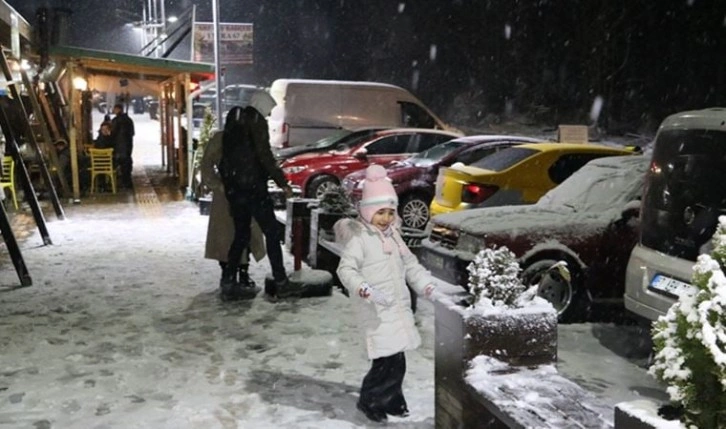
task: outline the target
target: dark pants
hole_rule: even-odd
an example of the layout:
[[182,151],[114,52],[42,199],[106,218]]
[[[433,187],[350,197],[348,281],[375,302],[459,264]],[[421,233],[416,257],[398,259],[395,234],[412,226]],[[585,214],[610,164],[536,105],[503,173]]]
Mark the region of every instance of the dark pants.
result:
[[119,181],[121,186],[128,188],[132,187],[132,176],[133,162],[131,156],[125,157],[120,157],[116,159],[116,165],[118,165],[120,174]]
[[360,402],[368,407],[391,413],[396,413],[408,408],[402,392],[402,385],[406,370],[406,364],[404,352],[400,352],[391,356],[378,358],[373,360],[371,368],[363,380],[360,392]]
[[282,231],[274,215],[273,202],[268,194],[264,194],[257,198],[251,198],[238,199],[230,205],[235,228],[234,238],[228,253],[226,276],[231,279],[237,271],[241,255],[249,247],[251,231],[251,219],[254,217],[264,234],[266,245],[266,251],[269,258],[274,279],[278,281],[284,281],[287,277],[284,265],[281,245]]

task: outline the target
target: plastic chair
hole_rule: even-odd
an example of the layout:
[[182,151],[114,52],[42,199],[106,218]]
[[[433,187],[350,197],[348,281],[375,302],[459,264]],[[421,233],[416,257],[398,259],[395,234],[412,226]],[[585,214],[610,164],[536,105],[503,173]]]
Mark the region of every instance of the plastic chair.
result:
[[18,207],[14,178],[15,178],[14,167],[14,159],[10,156],[4,156],[2,162],[2,174],[0,177],[0,191],[4,192],[6,188],[10,190],[12,195],[14,206],[17,211]]
[[112,191],[114,195],[116,192],[116,179],[115,168],[113,164],[113,149],[101,149],[89,148],[88,151],[90,157],[91,169],[90,167],[91,177],[91,193],[95,193],[95,181],[97,176],[108,176],[111,183]]

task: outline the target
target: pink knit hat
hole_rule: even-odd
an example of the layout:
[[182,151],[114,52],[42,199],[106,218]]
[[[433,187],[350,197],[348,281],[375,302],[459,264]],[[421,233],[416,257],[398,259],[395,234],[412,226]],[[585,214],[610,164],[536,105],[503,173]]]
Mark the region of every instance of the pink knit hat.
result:
[[366,177],[363,184],[362,197],[359,203],[359,211],[361,216],[366,222],[370,223],[373,216],[380,209],[387,208],[396,209],[398,205],[398,198],[393,186],[387,176],[386,170],[382,166],[374,164],[369,166],[366,171]]

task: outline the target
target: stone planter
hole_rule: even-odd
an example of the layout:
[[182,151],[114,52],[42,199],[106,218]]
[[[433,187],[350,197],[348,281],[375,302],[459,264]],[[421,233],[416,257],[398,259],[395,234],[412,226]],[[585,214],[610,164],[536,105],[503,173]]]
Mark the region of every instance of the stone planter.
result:
[[317,268],[318,263],[319,250],[318,239],[323,238],[330,241],[335,241],[333,226],[339,220],[346,217],[357,217],[357,212],[341,213],[332,213],[316,208],[311,211],[310,218],[308,264],[312,267]]
[[557,357],[557,316],[554,311],[504,312],[488,315],[473,314],[465,316],[463,301],[467,295],[458,296],[459,304],[436,301],[435,306],[435,353],[436,427],[478,427],[476,422],[489,421],[492,417],[485,412],[471,396],[471,391],[464,388],[464,375],[469,365],[470,360],[479,355],[487,355],[516,366],[533,366],[543,364],[555,364]]
[[646,400],[637,400],[618,403],[615,407],[614,420],[614,429],[686,429],[686,426],[681,423],[677,420],[668,420],[658,415],[660,405],[652,401]]

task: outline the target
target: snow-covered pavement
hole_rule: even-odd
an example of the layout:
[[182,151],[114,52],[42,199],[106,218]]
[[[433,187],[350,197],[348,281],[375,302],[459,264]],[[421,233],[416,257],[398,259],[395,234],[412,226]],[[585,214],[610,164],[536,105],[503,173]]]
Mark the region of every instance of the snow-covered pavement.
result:
[[[22,252],[35,285],[14,291],[2,287],[18,283],[9,261],[0,261],[0,428],[73,429],[147,428],[151,429],[324,428],[339,429],[373,427],[355,407],[359,383],[369,367],[360,332],[349,300],[337,290],[329,297],[270,302],[261,296],[249,302],[222,303],[216,296],[220,271],[216,262],[202,259],[208,217],[200,215],[196,204],[186,201],[152,201],[139,204],[119,198],[114,204],[88,203],[66,207],[67,221],[57,221],[49,215],[48,228],[54,245],[44,247],[36,231],[22,243]],[[577,325],[560,327],[560,371],[611,403],[641,397],[663,397],[656,383],[617,350],[608,349],[608,338],[624,338],[620,328],[609,325]],[[412,414],[406,419],[391,418],[387,426],[398,428],[434,428],[433,309],[430,303],[421,300],[416,318],[424,340],[421,349],[407,354],[408,370],[403,388]],[[267,260],[251,265],[251,277],[261,285],[270,267]],[[136,158],[136,180],[146,172]],[[145,127],[143,117],[136,115],[137,129]],[[292,256],[285,254],[288,270],[293,270]],[[157,146],[148,152],[159,154]],[[151,189],[136,188],[137,193]]]
[[[34,282],[34,287],[0,293],[0,427],[107,428],[344,428],[365,426],[366,419],[354,409],[358,385],[368,366],[360,336],[347,297],[337,292],[330,297],[271,303],[261,297],[249,302],[221,303],[216,296],[219,270],[215,262],[202,259],[207,217],[201,216],[192,202],[165,203],[155,215],[145,215],[134,205],[70,207],[67,220],[47,223],[55,246],[40,247],[34,235],[22,248]],[[412,415],[395,427],[433,427],[433,373],[431,306],[419,312],[426,345],[418,352],[410,353],[406,387]],[[252,278],[261,283],[269,268],[266,260],[252,266]],[[14,271],[3,269],[0,284],[14,284]]]

